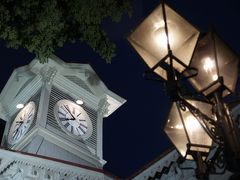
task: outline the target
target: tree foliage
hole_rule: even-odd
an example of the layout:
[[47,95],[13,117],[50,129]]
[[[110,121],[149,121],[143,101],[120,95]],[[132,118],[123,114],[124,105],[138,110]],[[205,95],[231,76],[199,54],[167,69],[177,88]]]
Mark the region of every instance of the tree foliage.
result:
[[106,33],[102,27],[102,23],[105,19],[110,18],[115,22],[119,21],[124,13],[130,14],[131,10],[131,0],[0,0],[0,37],[6,41],[8,47],[17,48],[21,46],[25,48],[30,52],[34,53],[40,60],[41,62],[45,62],[49,56],[53,53],[55,48],[63,46],[64,43],[79,40],[86,43],[104,59],[108,62],[110,62],[115,53],[115,44],[111,42]]

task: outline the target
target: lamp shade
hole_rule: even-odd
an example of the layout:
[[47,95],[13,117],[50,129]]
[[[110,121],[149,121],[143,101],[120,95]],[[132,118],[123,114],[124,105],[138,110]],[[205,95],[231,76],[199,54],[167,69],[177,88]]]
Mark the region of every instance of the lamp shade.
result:
[[[167,35],[165,29],[165,23],[163,13],[163,6],[160,4],[129,36],[128,40],[149,67],[151,68],[164,58],[168,53],[167,42],[167,38],[168,38],[170,47],[174,56],[181,60],[182,63],[188,66],[199,35],[199,31],[179,15],[168,6],[164,4],[166,15],[166,20],[168,32],[168,37]],[[162,77],[162,78],[167,79],[166,71],[160,67],[158,67],[153,71]],[[173,63],[174,68],[181,73],[185,68],[182,64],[175,61]],[[169,64],[169,57],[164,61]]]
[[[168,119],[166,124],[164,130],[167,135],[173,143],[182,156],[185,156],[188,149],[187,144],[193,145],[191,150],[195,151],[206,152],[208,153],[210,147],[212,144],[212,140],[208,134],[206,132],[203,127],[203,126],[194,115],[190,112],[188,108],[184,109],[179,105],[179,102],[174,102],[170,111]],[[193,106],[201,110],[201,112],[210,117],[212,116],[211,109],[212,108],[210,104],[204,102],[193,100],[188,100],[187,102],[191,104]],[[187,155],[186,158],[189,159],[193,159],[192,155]],[[209,147],[209,148],[206,148],[206,146]]]
[[213,32],[209,32],[198,41],[190,66],[198,69],[198,75],[190,79],[190,81],[197,90],[201,92],[205,95],[209,95],[221,86],[221,82],[219,81],[219,77],[223,77],[223,84],[225,88],[223,95],[225,96],[229,94],[234,91],[236,84],[238,73],[238,67],[239,59],[229,47]]

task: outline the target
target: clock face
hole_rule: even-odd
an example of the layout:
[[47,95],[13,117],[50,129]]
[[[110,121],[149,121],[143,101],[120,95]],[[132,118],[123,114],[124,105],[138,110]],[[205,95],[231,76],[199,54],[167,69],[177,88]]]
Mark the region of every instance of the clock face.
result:
[[61,100],[56,103],[54,110],[55,117],[58,123],[64,132],[65,132],[69,135],[75,138],[87,139],[91,134],[92,132],[92,126],[91,121],[87,113],[82,107],[75,103],[71,101],[67,100]]
[[13,145],[20,141],[22,138],[26,133],[30,127],[33,121],[35,113],[36,107],[35,108],[35,103],[32,101],[31,101],[18,113],[13,122],[10,129],[8,136],[8,143],[12,145]]

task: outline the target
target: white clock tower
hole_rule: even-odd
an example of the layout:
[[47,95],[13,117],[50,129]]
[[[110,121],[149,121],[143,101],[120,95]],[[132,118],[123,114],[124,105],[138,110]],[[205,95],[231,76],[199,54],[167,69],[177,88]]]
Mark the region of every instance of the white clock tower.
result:
[[[105,175],[101,170],[105,163],[102,152],[102,132],[103,118],[107,117],[123,104],[125,100],[109,90],[99,78],[91,67],[87,64],[66,63],[55,56],[51,56],[46,64],[40,64],[38,60],[33,60],[29,65],[15,69],[0,95],[0,118],[6,121],[6,125],[2,141],[2,147],[5,149],[0,149],[0,178],[19,179],[58,179],[64,175],[64,177],[80,179],[84,177],[89,177],[86,179],[101,179]],[[98,172],[96,176],[91,177],[91,174]],[[90,171],[90,175],[85,172]],[[13,171],[10,168],[14,166]],[[67,168],[69,171],[65,172]],[[40,164],[35,162],[41,162]],[[40,166],[42,170],[39,170]]]

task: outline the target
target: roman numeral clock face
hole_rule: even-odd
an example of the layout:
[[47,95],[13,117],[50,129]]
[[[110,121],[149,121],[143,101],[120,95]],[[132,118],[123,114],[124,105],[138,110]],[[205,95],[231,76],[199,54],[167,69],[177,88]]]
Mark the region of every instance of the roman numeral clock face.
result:
[[91,121],[87,113],[82,107],[75,103],[71,101],[67,100],[61,100],[56,103],[54,110],[55,117],[59,125],[64,132],[73,137],[76,138],[86,139],[91,135],[92,131],[92,126]]
[[35,103],[31,101],[18,113],[13,122],[9,131],[8,138],[8,143],[11,145],[13,145],[20,141],[27,132],[31,125],[33,121],[35,113],[36,107],[35,108]]

